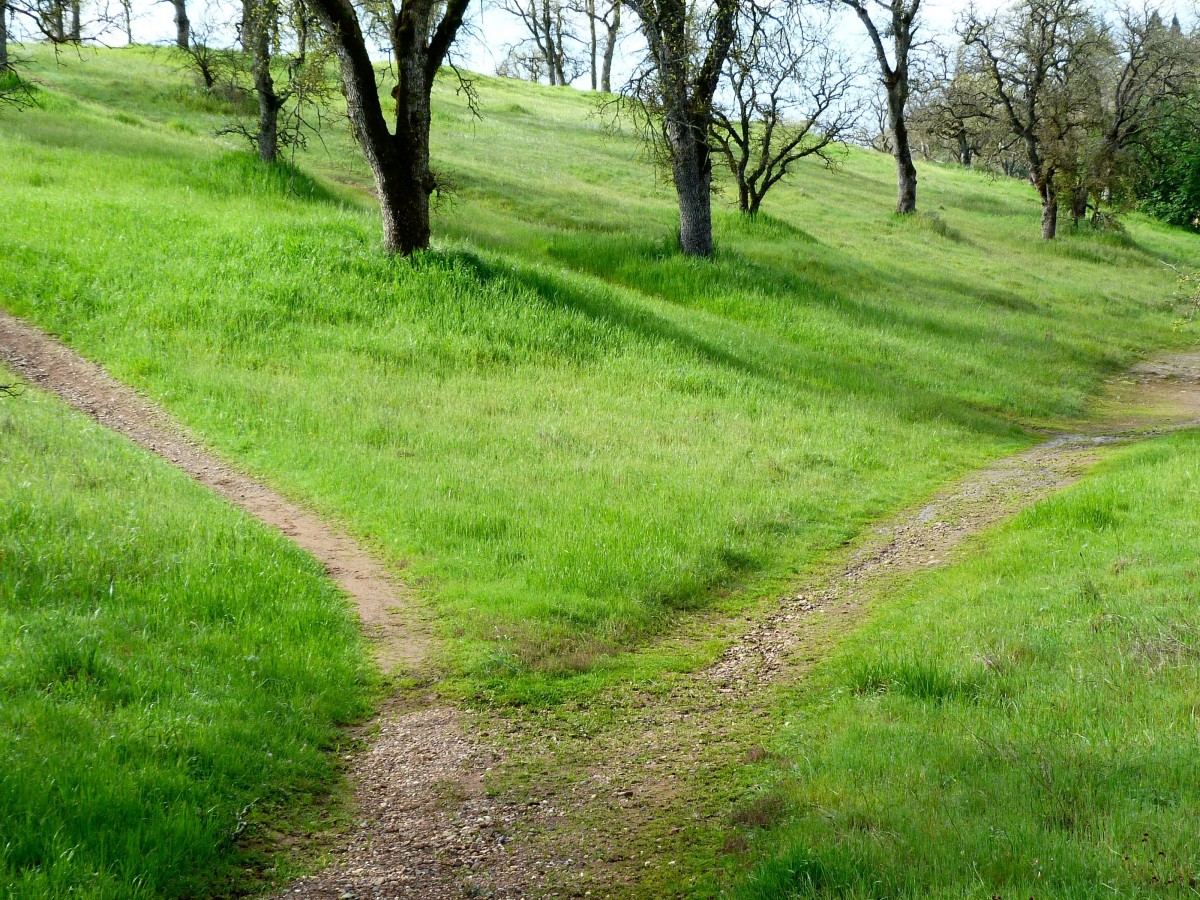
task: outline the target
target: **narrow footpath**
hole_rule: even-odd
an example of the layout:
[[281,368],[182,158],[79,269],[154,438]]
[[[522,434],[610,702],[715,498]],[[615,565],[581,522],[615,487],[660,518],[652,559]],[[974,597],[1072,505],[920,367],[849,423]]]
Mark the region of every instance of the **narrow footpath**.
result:
[[[882,522],[760,614],[702,622],[708,636],[727,639],[729,647],[711,667],[672,677],[652,697],[626,693],[615,701],[604,728],[563,735],[528,713],[471,714],[411,690],[388,702],[379,714],[367,749],[350,762],[349,776],[356,792],[355,826],[330,849],[325,871],[289,886],[279,897],[340,899],[565,896],[624,896],[637,893],[649,870],[665,866],[688,839],[687,828],[671,828],[648,849],[637,836],[652,824],[690,821],[712,772],[739,762],[749,736],[770,727],[771,693],[800,680],[825,649],[894,584],[913,573],[947,563],[965,540],[1079,479],[1109,447],[1200,424],[1200,354],[1177,356],[1140,365],[1113,386],[1106,412],[1073,434],[1048,435],[1046,442],[966,476],[925,503]],[[384,672],[417,676],[425,675],[437,644],[419,606],[395,572],[335,526],[223,462],[156,406],[41,330],[0,310],[0,359],[17,374],[175,465],[249,514],[282,532],[319,561],[356,607]]]

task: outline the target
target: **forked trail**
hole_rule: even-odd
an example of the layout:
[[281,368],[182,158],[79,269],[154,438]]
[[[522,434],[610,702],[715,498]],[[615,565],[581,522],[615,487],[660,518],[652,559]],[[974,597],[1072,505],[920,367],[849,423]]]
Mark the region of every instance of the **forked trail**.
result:
[[[604,727],[585,734],[559,734],[520,713],[475,716],[419,698],[393,701],[381,713],[369,748],[353,761],[350,776],[357,790],[356,824],[331,852],[326,871],[291,885],[281,896],[310,898],[616,896],[627,893],[688,840],[686,828],[645,852],[635,837],[651,821],[685,822],[693,813],[709,773],[735,762],[749,732],[768,725],[770,691],[801,678],[831,637],[845,630],[878,595],[909,573],[942,564],[965,539],[1076,480],[1111,445],[1200,423],[1200,354],[1140,365],[1113,388],[1108,415],[965,477],[926,503],[891,517],[760,615],[702,623],[708,637],[726,637],[730,646],[714,665],[673,679],[644,703],[624,694]],[[390,570],[334,526],[214,457],[161,410],[40,330],[0,311],[0,359],[23,377],[168,460],[242,509],[281,531],[320,561],[357,607],[384,670],[420,674],[434,645],[409,593]],[[504,791],[485,792],[485,780],[492,771],[503,774]],[[525,770],[545,773],[535,783]]]
[[355,604],[384,670],[420,668],[430,649],[430,639],[403,584],[362,547],[327,522],[255,480],[235,470],[208,451],[167,414],[97,366],[38,329],[0,309],[0,359],[27,380],[167,460],[250,515],[275,528],[317,559]]

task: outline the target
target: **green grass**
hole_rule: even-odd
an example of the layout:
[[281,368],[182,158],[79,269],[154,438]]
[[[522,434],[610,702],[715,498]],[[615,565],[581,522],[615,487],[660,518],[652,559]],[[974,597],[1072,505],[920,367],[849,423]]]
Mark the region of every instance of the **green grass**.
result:
[[355,617],[315,563],[285,539],[234,511],[184,475],[38,392],[28,389],[15,398],[0,398],[0,675],[0,895],[9,898],[144,898],[222,893],[251,883],[247,871],[274,866],[268,828],[307,827],[306,818],[337,782],[331,749],[345,740],[337,727],[366,715],[372,678]]
[[1191,326],[1174,330],[1173,276],[1159,261],[1200,264],[1194,237],[1137,219],[1126,236],[1079,234],[1048,246],[1037,241],[1037,199],[1027,187],[952,168],[922,168],[922,203],[929,214],[908,222],[889,215],[892,167],[888,159],[855,150],[842,174],[808,166],[749,223],[718,199],[716,260],[686,260],[671,250],[676,211],[628,135],[607,134],[590,95],[481,77],[482,120],[474,120],[449,81],[437,86],[434,120],[437,167],[458,193],[436,216],[437,247],[412,263],[381,256],[377,216],[364,192],[365,167],[346,134],[333,126],[286,170],[266,172],[235,145],[210,137],[238,111],[198,89],[163,50],[88,51],[57,66],[46,51],[32,53],[42,108],[6,117],[0,139],[0,213],[14,226],[0,235],[0,304],[52,330],[164,405],[228,458],[345,525],[399,563],[436,613],[465,692],[541,703],[670,664],[661,656],[632,658],[617,651],[645,645],[689,612],[745,602],[854,534],[866,522],[921,497],[953,475],[1029,442],[1020,425],[1060,422],[1081,413],[1105,377],[1139,355],[1194,339]]
[[1194,825],[1200,815],[1200,752],[1196,704],[1200,650],[1200,570],[1195,551],[1200,525],[1200,434],[1190,433],[1123,451],[1083,483],[1022,513],[1012,524],[985,537],[965,561],[919,580],[879,606],[871,622],[843,643],[780,712],[790,723],[768,745],[777,755],[761,769],[765,786],[755,801],[771,815],[747,830],[756,869],[731,895],[742,898],[836,897],[869,898],[1195,896],[1200,878],[1200,847]]

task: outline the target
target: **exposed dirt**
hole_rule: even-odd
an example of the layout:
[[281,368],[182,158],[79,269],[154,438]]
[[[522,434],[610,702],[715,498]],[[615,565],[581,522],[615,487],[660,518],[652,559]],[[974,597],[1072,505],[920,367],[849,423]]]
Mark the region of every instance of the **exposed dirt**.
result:
[[[703,623],[707,636],[726,635],[731,645],[715,664],[697,673],[665,676],[652,693],[622,689],[592,701],[605,712],[589,727],[585,708],[574,709],[570,733],[554,724],[565,720],[517,710],[495,715],[467,713],[415,696],[397,699],[380,713],[368,750],[349,762],[357,799],[357,822],[332,851],[325,872],[298,881],[278,896],[335,899],[665,895],[664,879],[712,817],[728,813],[720,773],[744,763],[747,750],[772,724],[771,692],[802,677],[830,641],[901,578],[948,561],[963,540],[1078,479],[1108,446],[1200,421],[1200,354],[1142,364],[1114,385],[1104,415],[1095,421],[965,477],[916,509],[906,510],[874,529],[778,603],[757,615]],[[385,668],[419,672],[432,642],[407,592],[394,575],[339,530],[216,459],[157,408],[53,339],[0,311],[0,357],[21,375],[170,461],[259,519],[278,528],[321,561],[356,604]]]
[[331,524],[219,460],[160,409],[97,366],[38,329],[0,310],[0,359],[22,377],[167,460],[254,517],[282,532],[324,565],[330,575],[354,603],[384,671],[420,669],[429,654],[432,639],[410,595],[400,580],[371,554]]

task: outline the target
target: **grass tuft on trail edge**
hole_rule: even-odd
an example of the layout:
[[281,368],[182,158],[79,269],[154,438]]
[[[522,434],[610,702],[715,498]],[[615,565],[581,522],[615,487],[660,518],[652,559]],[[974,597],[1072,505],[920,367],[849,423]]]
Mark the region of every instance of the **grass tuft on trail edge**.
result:
[[35,390],[23,389],[14,397],[0,397],[0,647],[0,895],[16,900],[67,897],[106,900],[240,893],[273,873],[272,837],[279,829],[307,832],[329,814],[319,810],[338,780],[334,750],[347,740],[340,727],[367,715],[375,678],[353,613],[316,563],[283,537],[250,520],[163,462]]
[[772,815],[741,828],[748,850],[735,869],[754,869],[725,895],[746,900],[798,898],[1123,897],[1195,896],[1200,887],[1200,735],[1196,704],[1200,651],[1200,561],[1200,433],[1191,432],[1122,451],[1082,483],[1024,512],[1011,524],[983,536],[965,561],[920,578],[878,608],[871,621],[843,642],[779,711],[790,723],[769,743],[755,802]]

